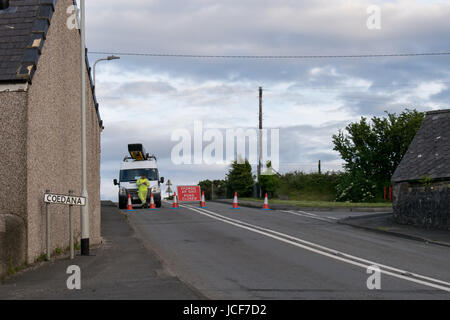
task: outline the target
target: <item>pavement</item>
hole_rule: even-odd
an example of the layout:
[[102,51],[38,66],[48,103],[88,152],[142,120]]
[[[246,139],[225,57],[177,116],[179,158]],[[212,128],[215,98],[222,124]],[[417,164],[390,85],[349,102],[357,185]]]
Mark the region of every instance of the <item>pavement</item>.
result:
[[[0,287],[0,300],[10,299],[17,300],[21,299],[44,300],[61,299],[65,300],[92,299],[149,299],[153,300],[166,299],[171,300],[204,299],[201,293],[185,284],[167,270],[152,250],[145,246],[141,240],[137,238],[124,216],[111,202],[102,202],[102,235],[104,239],[103,244],[90,250],[91,256],[76,256],[74,260],[63,258],[33,266],[6,280]],[[66,271],[69,265],[78,265],[81,269],[81,290],[68,290],[66,283],[69,276]]]
[[391,213],[383,213],[381,214],[376,214],[365,216],[356,216],[348,217],[338,221],[338,223],[344,224],[359,228],[406,238],[419,241],[450,247],[450,231],[428,229],[420,228],[408,225],[400,225],[394,221]]
[[[169,203],[164,203],[162,208],[156,211],[138,210],[129,215],[130,222],[136,230],[136,234],[151,246],[171,272],[210,299],[433,299],[450,299],[450,250],[446,247],[399,237],[384,233],[378,233],[338,223],[340,219],[350,216],[371,216],[373,212],[350,212],[287,210],[264,210],[246,207],[234,211],[229,204],[208,202],[206,210],[199,208],[197,203],[185,204],[179,209],[171,209]],[[381,270],[381,290],[370,290],[367,286],[369,266],[379,266]]]

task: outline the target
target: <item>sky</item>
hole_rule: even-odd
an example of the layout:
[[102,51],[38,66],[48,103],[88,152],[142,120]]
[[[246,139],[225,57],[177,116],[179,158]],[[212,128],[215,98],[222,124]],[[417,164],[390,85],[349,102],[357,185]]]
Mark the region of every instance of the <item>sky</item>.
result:
[[[333,150],[332,135],[362,117],[382,116],[386,112],[401,112],[406,108],[422,111],[450,108],[450,56],[358,58],[286,59],[175,58],[121,55],[121,59],[97,64],[96,90],[105,129],[102,134],[101,199],[117,200],[117,188],[111,181],[118,177],[120,162],[127,153],[127,143],[143,143],[147,151],[157,156],[161,175],[176,185],[196,184],[203,179],[223,179],[229,169],[228,163],[177,165],[172,162],[171,151],[179,142],[170,140],[173,133],[181,129],[192,131],[196,120],[208,129],[258,128],[258,87],[263,87],[263,127],[279,129],[280,172],[299,170],[309,172],[317,170],[317,161],[322,160],[322,170],[342,170],[342,163],[338,153]],[[195,0],[178,1],[146,0],[87,0],[86,5],[86,26],[87,46],[90,52],[121,53],[149,53],[211,55],[350,55],[443,52],[450,52],[450,1],[393,0],[389,1],[305,0],[233,0],[221,1]],[[367,11],[373,4],[380,9],[379,29],[368,28],[367,21],[373,18],[373,11]],[[90,53],[90,64],[106,55]]]

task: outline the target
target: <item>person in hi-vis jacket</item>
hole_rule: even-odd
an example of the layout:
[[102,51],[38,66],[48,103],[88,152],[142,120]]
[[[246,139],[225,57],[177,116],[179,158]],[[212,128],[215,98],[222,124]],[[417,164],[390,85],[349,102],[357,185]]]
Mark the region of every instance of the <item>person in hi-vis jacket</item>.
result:
[[146,202],[148,191],[150,184],[148,179],[146,179],[146,175],[144,174],[142,174],[141,178],[137,180],[136,184],[138,188],[138,196],[141,201],[144,208],[147,206]]

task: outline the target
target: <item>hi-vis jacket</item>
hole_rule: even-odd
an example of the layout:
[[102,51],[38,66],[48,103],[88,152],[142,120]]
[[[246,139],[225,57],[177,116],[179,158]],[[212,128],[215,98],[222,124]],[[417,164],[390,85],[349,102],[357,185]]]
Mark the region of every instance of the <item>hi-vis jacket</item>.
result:
[[140,179],[137,180],[136,184],[138,187],[139,191],[147,191],[150,185],[150,184],[149,180],[145,178],[145,179],[140,178]]

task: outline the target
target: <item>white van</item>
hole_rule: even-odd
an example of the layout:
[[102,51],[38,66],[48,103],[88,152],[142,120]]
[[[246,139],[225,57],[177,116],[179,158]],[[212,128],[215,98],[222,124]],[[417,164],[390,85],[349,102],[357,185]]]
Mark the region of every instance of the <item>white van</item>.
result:
[[147,197],[147,204],[150,204],[150,189],[153,194],[156,207],[161,207],[161,183],[164,183],[164,178],[159,176],[159,172],[157,164],[157,160],[154,155],[150,156],[145,150],[141,144],[129,144],[128,149],[131,156],[126,156],[120,166],[120,174],[119,181],[114,178],[114,184],[119,186],[119,209],[126,209],[129,194],[131,197],[132,204],[141,207],[141,202],[138,196],[138,188],[136,184],[137,180],[145,173],[146,177],[150,182],[149,191]]

